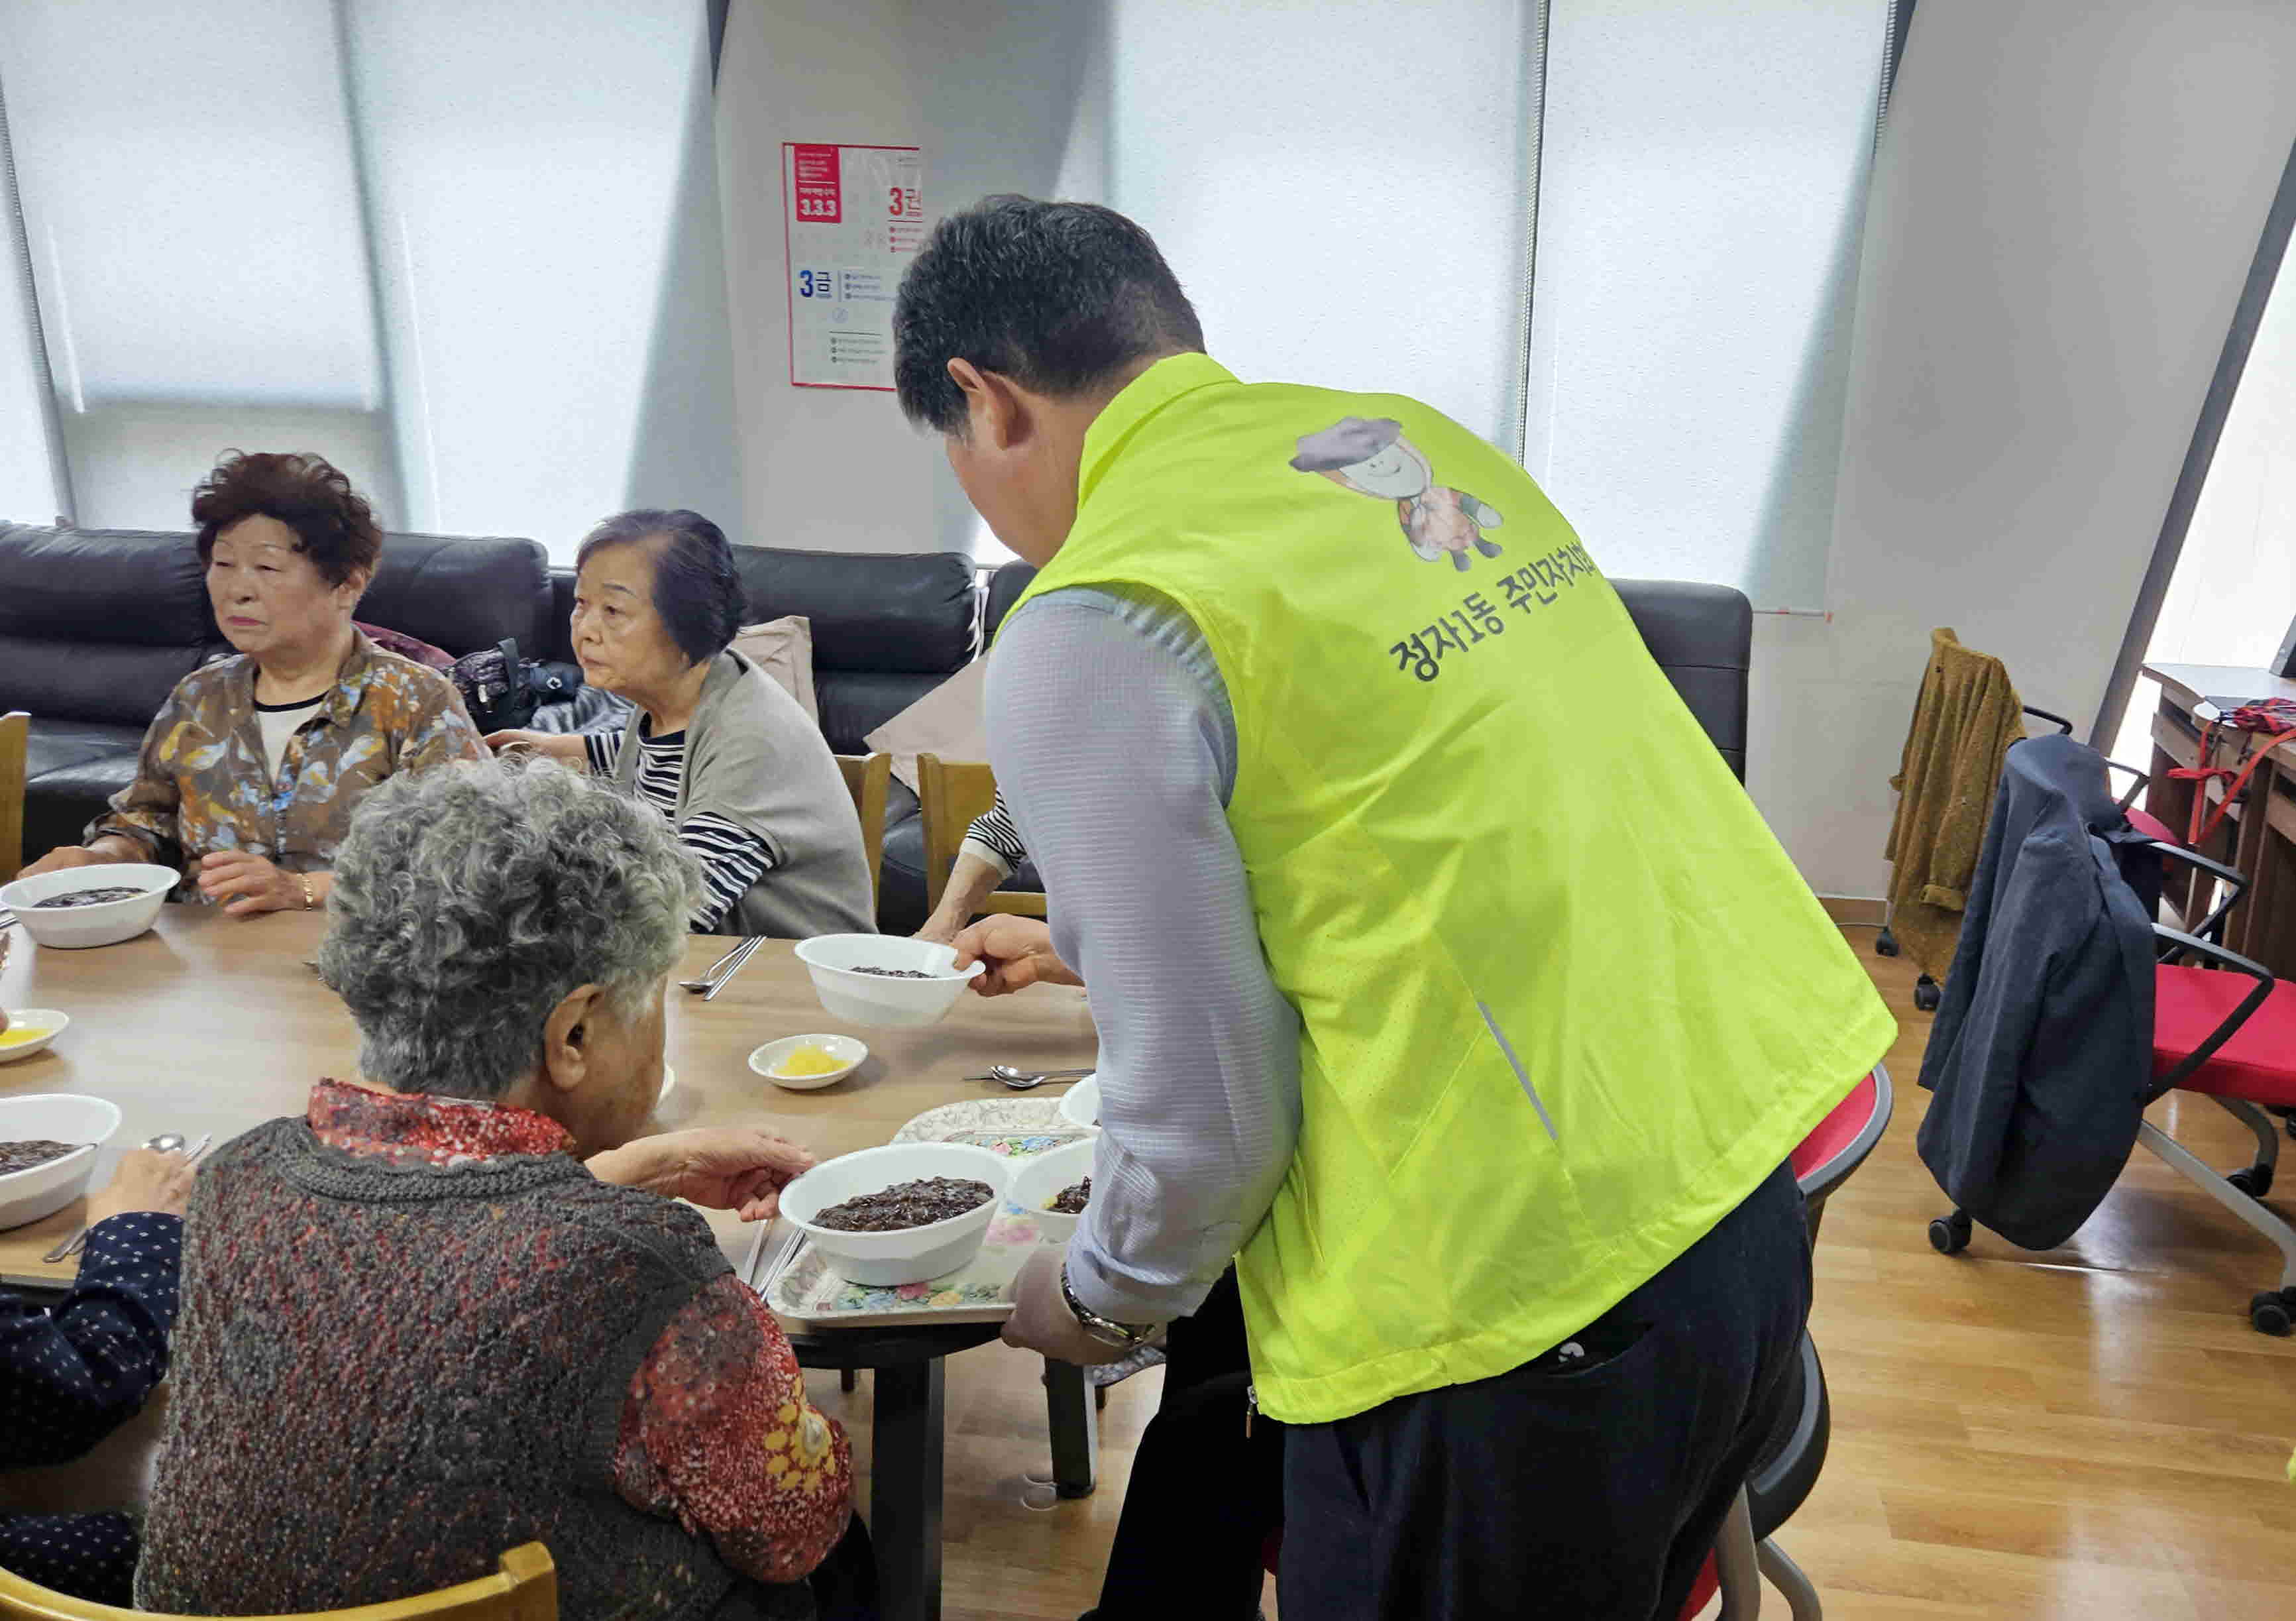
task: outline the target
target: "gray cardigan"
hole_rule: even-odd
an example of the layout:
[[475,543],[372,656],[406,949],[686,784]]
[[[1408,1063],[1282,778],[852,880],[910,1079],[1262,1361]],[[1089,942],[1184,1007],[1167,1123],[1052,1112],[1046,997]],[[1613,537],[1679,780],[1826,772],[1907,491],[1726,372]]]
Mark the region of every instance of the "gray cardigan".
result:
[[[792,696],[742,654],[729,649],[718,656],[686,729],[685,763],[674,820],[682,825],[688,814],[712,813],[762,839],[774,864],[730,910],[721,926],[742,934],[797,939],[833,933],[874,932],[873,901],[858,816],[835,758],[818,728]],[[616,762],[614,780],[633,791],[641,752],[637,740],[644,711],[633,710]]]

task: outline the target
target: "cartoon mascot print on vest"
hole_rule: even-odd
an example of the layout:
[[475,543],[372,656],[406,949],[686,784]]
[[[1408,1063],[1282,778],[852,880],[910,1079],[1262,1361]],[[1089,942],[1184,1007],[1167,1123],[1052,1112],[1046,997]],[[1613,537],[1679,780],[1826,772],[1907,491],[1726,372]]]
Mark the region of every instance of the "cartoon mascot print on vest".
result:
[[1423,453],[1402,435],[1399,422],[1349,416],[1328,429],[1300,438],[1290,465],[1298,471],[1319,474],[1357,494],[1395,501],[1400,526],[1414,553],[1430,563],[1447,552],[1458,572],[1470,570],[1469,547],[1489,557],[1500,556],[1503,549],[1482,533],[1503,523],[1500,513],[1473,495],[1434,482],[1431,466]]

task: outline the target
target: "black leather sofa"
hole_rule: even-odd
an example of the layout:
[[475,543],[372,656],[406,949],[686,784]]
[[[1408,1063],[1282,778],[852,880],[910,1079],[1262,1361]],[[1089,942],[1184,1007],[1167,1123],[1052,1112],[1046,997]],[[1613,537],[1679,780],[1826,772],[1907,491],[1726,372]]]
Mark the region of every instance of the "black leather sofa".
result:
[[[78,839],[86,825],[132,776],[143,732],[175,683],[206,659],[227,651],[208,605],[192,536],[182,532],[68,530],[0,523],[0,708],[32,713],[25,826],[25,859]],[[837,753],[866,753],[865,736],[965,666],[993,635],[1035,573],[1018,562],[996,571],[981,591],[972,564],[957,554],[856,555],[737,547],[752,623],[794,613],[810,621],[823,732]],[[358,617],[422,638],[458,655],[508,639],[569,662],[573,571],[550,568],[541,547],[529,539],[392,534]],[[1743,776],[1751,608],[1727,587],[1623,580],[1615,583],[1653,654],[1740,777]],[[888,931],[913,931],[925,917],[922,830],[914,796],[896,783],[889,812],[880,917]],[[1024,866],[1010,887],[1041,888],[1037,873]]]
[[[0,523],[0,709],[30,712],[24,858],[78,840],[86,824],[132,778],[144,730],[176,682],[207,659],[229,652],[209,611],[192,535],[175,531],[86,531]],[[752,623],[792,613],[810,620],[823,731],[838,752],[865,753],[865,736],[964,667],[981,645],[975,568],[956,554],[848,555],[738,547]],[[357,617],[421,638],[458,655],[515,638],[521,650],[569,662],[573,571],[550,568],[544,550],[530,539],[391,534]],[[888,885],[885,926],[914,929],[924,917],[921,832],[914,797],[897,786],[891,820],[897,860]]]

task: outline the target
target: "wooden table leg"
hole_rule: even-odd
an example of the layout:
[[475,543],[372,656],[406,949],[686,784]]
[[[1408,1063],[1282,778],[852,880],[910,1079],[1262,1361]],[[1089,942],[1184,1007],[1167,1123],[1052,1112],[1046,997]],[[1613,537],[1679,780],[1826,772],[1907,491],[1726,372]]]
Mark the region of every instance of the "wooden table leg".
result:
[[1054,1485],[1062,1498],[1081,1498],[1092,1494],[1096,1487],[1097,1409],[1094,1392],[1081,1366],[1047,1357],[1045,1362],[1045,1384]]

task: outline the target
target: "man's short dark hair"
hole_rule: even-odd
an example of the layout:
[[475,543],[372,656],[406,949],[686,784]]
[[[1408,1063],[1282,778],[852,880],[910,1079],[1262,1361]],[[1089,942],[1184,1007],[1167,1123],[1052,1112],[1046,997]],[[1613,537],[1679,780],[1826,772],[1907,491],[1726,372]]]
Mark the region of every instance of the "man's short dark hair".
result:
[[602,520],[584,539],[578,551],[577,571],[602,547],[660,541],[652,549],[652,603],[691,665],[712,658],[728,646],[742,627],[747,613],[747,598],[729,541],[717,524],[690,509],[636,509]]
[[1147,232],[1113,210],[1087,203],[1043,202],[1010,195],[993,197],[939,222],[904,277],[895,307],[896,384],[906,416],[946,434],[962,432],[967,417],[963,394],[947,374],[947,361],[955,358],[1054,398],[1072,397],[1105,385],[1143,358],[1203,349],[1201,325],[1185,294]]

